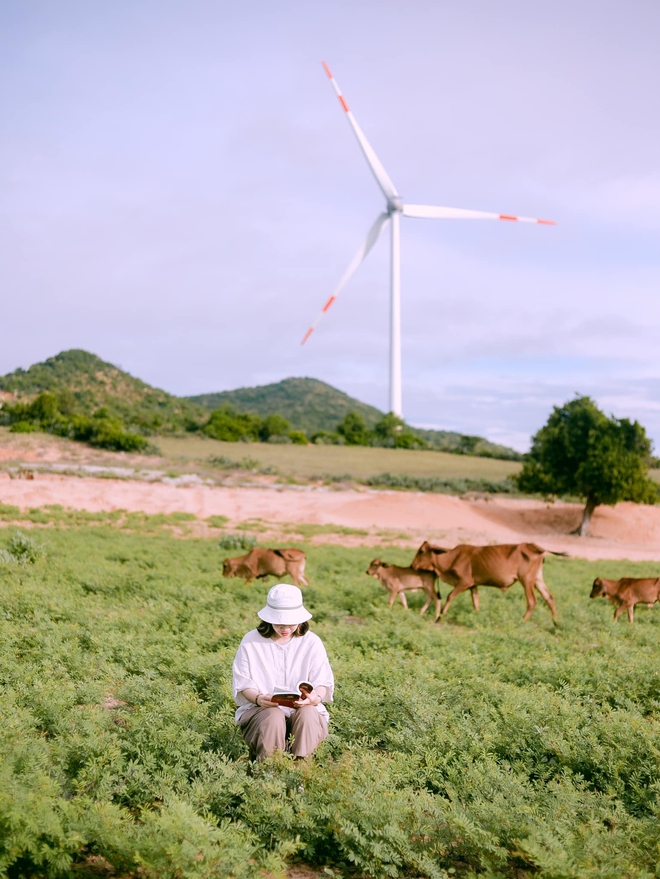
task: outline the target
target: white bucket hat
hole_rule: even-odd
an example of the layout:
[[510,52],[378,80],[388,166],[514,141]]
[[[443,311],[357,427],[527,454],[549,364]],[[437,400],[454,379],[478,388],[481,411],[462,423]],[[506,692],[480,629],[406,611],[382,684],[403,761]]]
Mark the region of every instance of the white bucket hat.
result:
[[311,619],[313,615],[304,608],[302,593],[298,587],[283,582],[272,587],[268,593],[266,606],[258,612],[259,618],[266,622],[279,625],[296,625]]

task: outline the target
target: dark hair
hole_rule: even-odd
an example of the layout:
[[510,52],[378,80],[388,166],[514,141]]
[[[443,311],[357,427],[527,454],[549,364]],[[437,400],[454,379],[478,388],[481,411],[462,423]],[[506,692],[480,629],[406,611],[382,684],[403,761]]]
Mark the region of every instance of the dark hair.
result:
[[[257,628],[258,633],[265,638],[269,638],[276,634],[275,630],[272,624],[265,621],[261,621]],[[309,630],[309,621],[301,622],[292,634],[293,637],[300,637],[305,635]]]

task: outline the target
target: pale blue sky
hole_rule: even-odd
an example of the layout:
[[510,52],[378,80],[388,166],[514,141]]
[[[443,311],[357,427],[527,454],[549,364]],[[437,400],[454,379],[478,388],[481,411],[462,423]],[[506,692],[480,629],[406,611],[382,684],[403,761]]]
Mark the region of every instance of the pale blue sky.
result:
[[482,222],[402,221],[404,413],[409,422],[480,434],[524,449],[551,409],[577,392],[591,394],[606,411],[640,419],[660,447],[660,164],[658,107],[660,2],[579,2],[306,2],[90,2],[5,0],[0,6],[0,375],[72,347],[84,348],[175,394],[191,394],[270,382],[292,375],[315,376],[383,409],[388,403],[388,245],[381,240],[305,348],[299,342],[384,204],[320,65],[327,59],[359,122],[405,200],[554,218],[557,228]]

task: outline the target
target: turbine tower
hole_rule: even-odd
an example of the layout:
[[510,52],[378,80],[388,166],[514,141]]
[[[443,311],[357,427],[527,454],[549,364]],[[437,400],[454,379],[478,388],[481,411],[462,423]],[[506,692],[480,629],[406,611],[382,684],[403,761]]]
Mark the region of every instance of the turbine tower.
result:
[[360,128],[327,64],[323,61],[323,66],[339,100],[364,156],[386,200],[386,209],[378,217],[370,229],[365,240],[315,321],[302,339],[303,346],[376,242],[385,226],[390,223],[391,239],[390,322],[390,411],[402,418],[400,293],[400,216],[422,219],[487,219],[555,225],[555,221],[447,207],[407,204],[403,202],[389,176]]

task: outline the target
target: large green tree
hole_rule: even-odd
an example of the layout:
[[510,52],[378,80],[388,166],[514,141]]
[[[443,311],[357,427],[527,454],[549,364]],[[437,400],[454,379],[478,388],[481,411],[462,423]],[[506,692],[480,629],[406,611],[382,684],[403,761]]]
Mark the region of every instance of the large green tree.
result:
[[654,503],[658,498],[658,486],[647,477],[652,444],[639,422],[606,416],[589,397],[577,397],[561,407],[555,407],[546,424],[534,436],[531,450],[526,458],[517,482],[521,490],[560,495],[570,494],[584,497],[586,502],[581,523],[576,532],[583,536],[588,534],[593,511],[600,504],[612,505],[621,501],[631,501],[639,503]]

